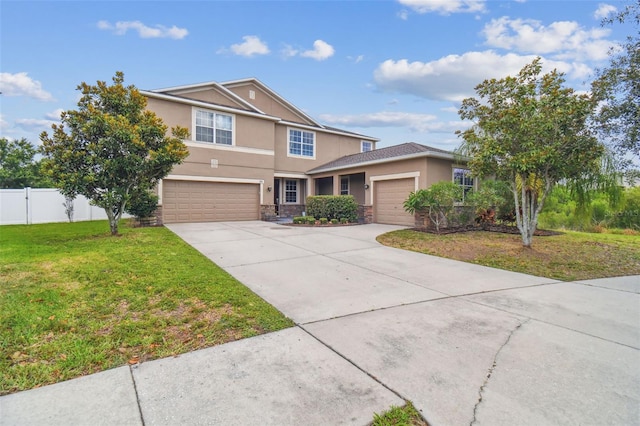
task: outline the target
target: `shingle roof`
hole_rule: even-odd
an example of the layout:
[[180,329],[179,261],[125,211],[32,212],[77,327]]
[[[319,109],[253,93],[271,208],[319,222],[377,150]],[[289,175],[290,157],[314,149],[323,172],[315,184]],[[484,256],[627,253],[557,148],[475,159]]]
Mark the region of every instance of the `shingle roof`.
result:
[[453,158],[455,154],[452,152],[411,142],[360,153],[354,154],[342,157],[308,171],[307,173],[310,174],[351,167],[368,163],[374,163],[390,161],[396,161],[406,157],[425,156],[449,157]]

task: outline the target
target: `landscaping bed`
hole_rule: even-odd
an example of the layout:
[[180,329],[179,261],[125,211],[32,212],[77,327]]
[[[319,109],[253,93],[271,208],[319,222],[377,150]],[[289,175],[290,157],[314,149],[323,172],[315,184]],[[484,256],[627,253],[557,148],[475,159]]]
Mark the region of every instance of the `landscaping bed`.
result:
[[[503,224],[486,224],[484,225],[472,225],[448,227],[442,228],[438,230],[433,227],[420,227],[412,228],[412,230],[433,234],[438,234],[443,235],[456,233],[475,232],[481,232],[481,231],[502,233],[520,235],[519,229],[515,226]],[[548,236],[561,235],[563,232],[549,230],[537,229],[534,234],[536,236]]]

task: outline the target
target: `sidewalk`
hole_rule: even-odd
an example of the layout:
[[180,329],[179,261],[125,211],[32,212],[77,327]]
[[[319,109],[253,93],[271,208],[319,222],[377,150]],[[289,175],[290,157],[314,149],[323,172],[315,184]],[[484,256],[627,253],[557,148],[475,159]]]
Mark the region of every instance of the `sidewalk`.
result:
[[318,425],[350,424],[367,425],[374,414],[410,399],[432,425],[595,424],[640,424],[640,276],[565,283],[383,247],[375,243],[375,236],[395,227],[375,225],[329,229],[295,228],[261,222],[236,223],[171,225],[171,229],[296,322],[296,327],[174,357],[119,368],[46,387],[0,398],[0,425],[142,424],[146,425],[211,424]]

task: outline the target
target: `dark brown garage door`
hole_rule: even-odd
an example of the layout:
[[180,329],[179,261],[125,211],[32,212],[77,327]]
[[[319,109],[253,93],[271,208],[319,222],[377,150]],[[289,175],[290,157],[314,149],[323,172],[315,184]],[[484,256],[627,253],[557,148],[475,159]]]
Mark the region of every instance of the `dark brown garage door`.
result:
[[399,179],[379,181],[375,182],[374,187],[374,222],[378,223],[411,226],[415,225],[414,216],[406,212],[403,207],[403,203],[407,198],[410,192],[415,190],[415,178],[408,178],[406,179]]
[[163,219],[165,223],[255,220],[259,219],[259,185],[255,184],[215,182],[178,181],[166,180],[163,183]]

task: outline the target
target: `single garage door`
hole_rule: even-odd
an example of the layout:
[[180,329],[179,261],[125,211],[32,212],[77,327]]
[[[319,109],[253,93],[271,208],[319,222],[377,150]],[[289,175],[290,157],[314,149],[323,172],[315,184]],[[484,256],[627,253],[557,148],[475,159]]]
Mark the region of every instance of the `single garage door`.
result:
[[163,219],[165,223],[188,222],[204,222],[254,220],[259,219],[259,185],[244,183],[206,182],[163,180]]
[[411,226],[415,224],[414,216],[406,212],[403,207],[404,202],[410,193],[415,190],[415,178],[408,178],[406,179],[398,179],[378,181],[374,185],[374,222],[378,223]]

